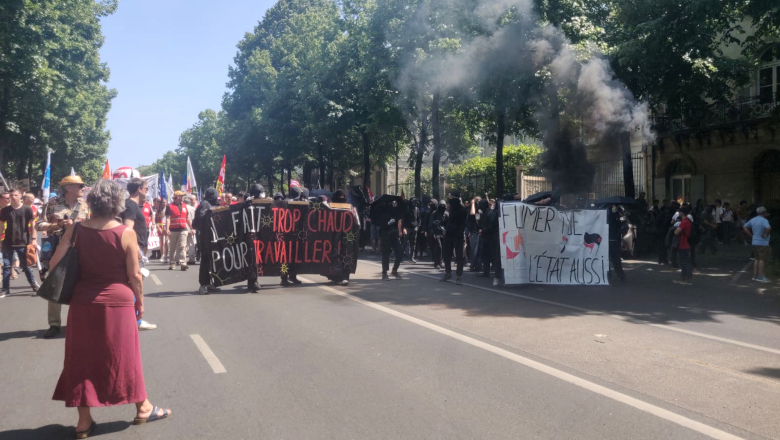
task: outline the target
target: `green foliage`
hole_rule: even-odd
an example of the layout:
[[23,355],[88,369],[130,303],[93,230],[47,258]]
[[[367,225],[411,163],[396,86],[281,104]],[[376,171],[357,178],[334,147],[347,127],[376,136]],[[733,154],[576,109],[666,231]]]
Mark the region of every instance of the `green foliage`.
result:
[[[478,195],[484,197],[486,192],[492,198],[496,197],[496,160],[494,155],[489,157],[477,157],[469,159],[460,164],[451,166],[447,172],[447,188],[459,190],[464,198],[471,198]],[[526,175],[533,175],[540,172],[540,161],[542,148],[536,145],[520,145],[503,147],[504,161],[504,170],[505,192],[512,193],[516,192],[516,166],[522,165]]]
[[0,162],[6,175],[12,178],[31,177],[34,182],[40,182],[48,149],[53,150],[51,181],[55,182],[67,175],[72,167],[89,183],[100,177],[110,137],[105,127],[106,116],[116,92],[105,87],[109,76],[108,67],[100,61],[99,51],[103,41],[99,19],[114,12],[117,6],[117,1],[71,0],[34,1],[30,0],[10,0],[0,3]]

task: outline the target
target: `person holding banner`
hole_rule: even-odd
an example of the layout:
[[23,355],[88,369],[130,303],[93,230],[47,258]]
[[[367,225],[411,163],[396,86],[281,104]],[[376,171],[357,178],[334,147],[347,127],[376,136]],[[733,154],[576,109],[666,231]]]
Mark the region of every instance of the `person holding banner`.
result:
[[[203,195],[203,198],[196,210],[194,219],[192,226],[198,234],[197,241],[203,244],[209,239],[208,228],[203,222],[206,215],[213,207],[218,207],[220,202],[216,188],[207,188]],[[201,257],[201,263],[199,267],[199,286],[198,294],[205,295],[214,292],[219,291],[219,288],[212,286],[209,273],[209,268],[207,263],[210,259],[208,252],[207,246],[203,245],[200,247]]]
[[617,206],[613,205],[608,213],[609,241],[609,259],[621,282],[625,282],[625,275],[622,266],[622,261],[621,257],[622,249],[622,238],[621,229],[622,227],[621,214]]
[[[287,287],[298,284],[303,284],[299,279],[298,281],[297,275],[295,271],[295,265],[292,263],[290,263],[288,269],[289,274],[283,274],[281,277],[281,284],[283,287]],[[299,186],[292,186],[289,191],[288,197],[287,201],[301,201],[303,196],[303,192]]]
[[460,285],[463,271],[464,257],[464,234],[468,211],[462,204],[460,198],[460,192],[455,191],[450,194],[449,199],[449,211],[444,216],[442,223],[445,229],[443,244],[443,257],[445,265],[445,274],[439,281],[446,282],[451,279],[453,250],[456,258],[456,284]]

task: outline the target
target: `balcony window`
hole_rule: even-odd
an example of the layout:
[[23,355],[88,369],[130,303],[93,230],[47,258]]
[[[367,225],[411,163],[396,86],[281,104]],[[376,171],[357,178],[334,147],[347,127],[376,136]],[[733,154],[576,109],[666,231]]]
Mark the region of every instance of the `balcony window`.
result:
[[767,103],[779,100],[780,94],[780,45],[775,45],[765,50],[760,59],[761,63],[758,73],[758,94],[761,103]]

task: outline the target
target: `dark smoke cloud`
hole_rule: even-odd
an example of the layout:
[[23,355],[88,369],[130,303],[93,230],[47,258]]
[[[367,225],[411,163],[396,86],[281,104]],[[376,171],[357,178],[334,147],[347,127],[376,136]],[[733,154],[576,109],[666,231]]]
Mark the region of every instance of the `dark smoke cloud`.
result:
[[[395,84],[399,90],[417,95],[439,90],[476,95],[476,86],[489,83],[499,74],[516,76],[517,83],[532,82],[541,76],[547,79],[547,86],[533,95],[523,97],[528,103],[557,103],[560,92],[566,91],[568,109],[552,106],[552,110],[540,104],[537,118],[543,133],[544,154],[543,163],[557,191],[580,192],[592,185],[593,167],[588,163],[585,145],[577,141],[578,135],[558,121],[558,111],[577,116],[589,138],[601,145],[607,145],[617,132],[638,131],[646,141],[654,137],[649,129],[647,105],[638,102],[624,85],[615,79],[613,70],[603,55],[587,48],[595,45],[584,44],[574,47],[560,29],[550,26],[541,26],[530,0],[442,0],[437,4],[437,11],[459,11],[477,20],[486,34],[467,40],[463,39],[457,53],[429,53],[423,58],[412,56],[404,62]],[[428,18],[431,6],[427,2],[409,24],[410,31],[439,36]],[[497,18],[511,8],[522,20],[510,25],[499,27]],[[438,19],[456,24],[457,18],[439,12]],[[619,160],[617,151],[601,151]]]

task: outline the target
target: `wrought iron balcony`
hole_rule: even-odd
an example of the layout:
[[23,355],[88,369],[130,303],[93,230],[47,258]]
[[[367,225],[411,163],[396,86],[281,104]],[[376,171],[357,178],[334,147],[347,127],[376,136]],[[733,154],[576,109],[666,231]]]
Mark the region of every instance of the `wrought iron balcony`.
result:
[[723,128],[746,122],[757,122],[762,119],[780,116],[780,100],[763,98],[756,96],[727,102],[712,104],[706,111],[675,118],[661,114],[652,116],[653,128],[659,134],[664,133]]

